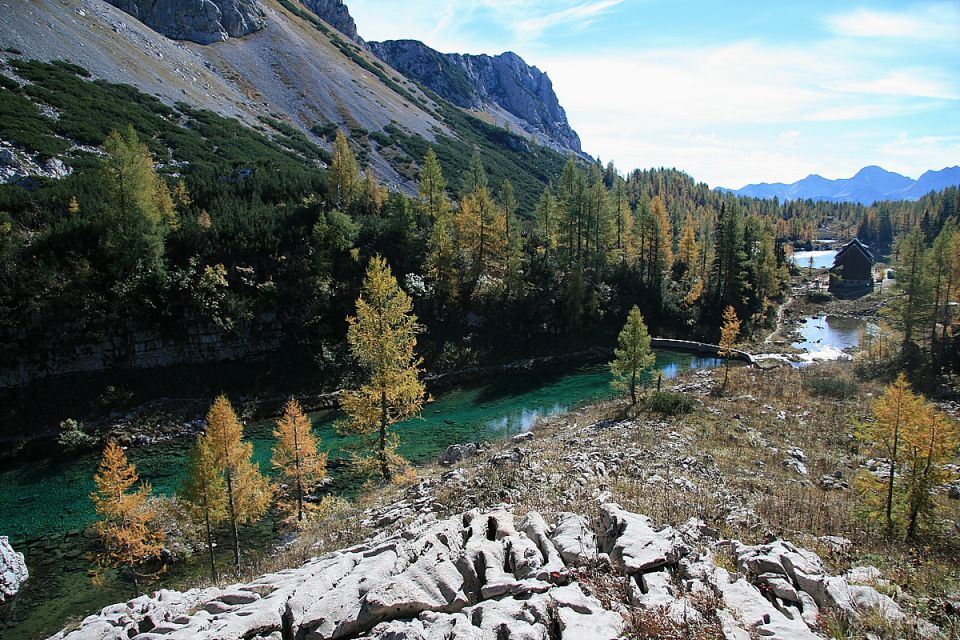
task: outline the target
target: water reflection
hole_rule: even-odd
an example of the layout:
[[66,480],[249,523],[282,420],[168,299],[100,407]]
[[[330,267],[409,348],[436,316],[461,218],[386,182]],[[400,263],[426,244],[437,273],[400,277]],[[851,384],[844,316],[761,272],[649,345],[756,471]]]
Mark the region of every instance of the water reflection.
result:
[[792,260],[795,265],[802,268],[806,268],[810,266],[810,259],[813,258],[813,268],[828,268],[832,267],[837,251],[833,250],[821,250],[817,251],[804,251],[794,252],[792,256]]

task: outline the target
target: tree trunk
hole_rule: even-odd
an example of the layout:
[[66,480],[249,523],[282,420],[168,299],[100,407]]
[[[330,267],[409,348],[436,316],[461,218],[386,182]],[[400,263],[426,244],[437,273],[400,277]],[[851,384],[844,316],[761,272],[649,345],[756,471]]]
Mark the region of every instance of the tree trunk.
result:
[[888,477],[888,482],[885,514],[887,534],[888,537],[892,536],[893,529],[892,514],[893,495],[894,491],[896,461],[899,442],[899,416],[898,414],[895,430]]
[[234,561],[235,566],[238,572],[240,567],[240,558],[239,537],[237,521],[233,488],[233,475],[232,470],[228,469],[226,475],[228,495],[228,503],[231,525],[231,531],[233,543]]
[[637,396],[636,391],[637,381],[637,374],[635,366],[631,373],[630,392],[631,394],[632,404],[635,405],[637,404]]
[[219,582],[219,578],[216,567],[213,545],[212,530],[209,514],[209,509],[205,506],[204,512],[205,516],[205,522],[207,542],[211,573],[211,577],[215,584]]
[[387,396],[386,389],[381,389],[381,413],[380,440],[379,444],[380,448],[380,458],[382,475],[388,482],[391,478],[386,452],[387,416]]
[[303,490],[300,453],[298,438],[298,429],[295,423],[293,431],[295,455],[296,482],[298,505],[298,523],[304,520],[303,497]]

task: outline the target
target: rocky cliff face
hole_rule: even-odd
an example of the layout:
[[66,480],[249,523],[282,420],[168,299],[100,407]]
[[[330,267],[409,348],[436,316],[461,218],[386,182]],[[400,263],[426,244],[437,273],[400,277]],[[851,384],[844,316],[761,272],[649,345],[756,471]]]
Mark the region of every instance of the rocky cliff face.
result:
[[340,0],[301,0],[302,3],[319,17],[352,40],[356,42],[362,42],[355,23],[346,5]]
[[560,104],[547,74],[528,64],[515,53],[509,52],[495,56],[479,55],[441,54],[415,39],[367,43],[371,50],[381,59],[405,75],[421,83],[442,97],[464,108],[484,111],[496,116],[499,109],[517,118],[513,123],[557,148],[581,152],[580,138],[569,124],[565,111]]
[[173,39],[191,41],[203,44],[225,41],[230,37],[240,37],[261,30],[265,24],[264,13],[256,0],[107,0],[113,5],[128,13],[156,31]]

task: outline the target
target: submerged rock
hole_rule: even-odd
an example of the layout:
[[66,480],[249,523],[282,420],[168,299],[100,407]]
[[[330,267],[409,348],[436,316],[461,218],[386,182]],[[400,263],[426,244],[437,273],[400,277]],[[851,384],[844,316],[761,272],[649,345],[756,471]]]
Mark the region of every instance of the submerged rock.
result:
[[0,604],[16,595],[22,585],[30,577],[25,561],[24,555],[13,550],[6,536],[0,536]]

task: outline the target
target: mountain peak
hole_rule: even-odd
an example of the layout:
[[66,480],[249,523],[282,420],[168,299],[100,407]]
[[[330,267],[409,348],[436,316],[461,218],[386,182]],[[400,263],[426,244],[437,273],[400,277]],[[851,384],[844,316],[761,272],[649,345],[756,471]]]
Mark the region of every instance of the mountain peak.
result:
[[933,191],[940,191],[951,186],[960,185],[960,167],[945,168],[939,171],[927,171],[918,181],[888,170],[876,165],[867,165],[850,178],[830,180],[816,174],[810,174],[805,178],[792,184],[774,183],[751,184],[733,192],[739,195],[762,198],[778,198],[782,200],[811,199],[838,202],[855,202],[867,205],[880,200],[916,200]]

